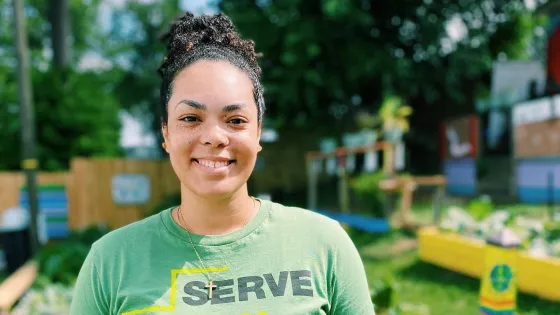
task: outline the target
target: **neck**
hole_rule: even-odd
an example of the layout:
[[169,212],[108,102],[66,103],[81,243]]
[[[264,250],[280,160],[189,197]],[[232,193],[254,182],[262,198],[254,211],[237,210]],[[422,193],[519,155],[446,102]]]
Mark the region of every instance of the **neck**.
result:
[[[230,196],[223,198],[202,197],[195,194],[186,188],[182,186],[181,197],[181,208],[180,212],[176,211],[176,216],[179,225],[191,232],[196,234],[207,235],[220,235],[230,233],[244,227],[247,222],[256,214],[260,203],[249,196],[246,184],[243,187]],[[181,214],[182,218],[177,217]]]

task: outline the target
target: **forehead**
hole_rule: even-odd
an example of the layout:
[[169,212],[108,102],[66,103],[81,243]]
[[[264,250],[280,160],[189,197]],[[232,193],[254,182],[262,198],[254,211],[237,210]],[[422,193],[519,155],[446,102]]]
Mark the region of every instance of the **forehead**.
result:
[[176,77],[173,83],[173,88],[170,103],[174,104],[183,99],[191,99],[209,106],[222,106],[240,102],[254,104],[253,93],[253,85],[248,75],[230,63],[225,61],[220,61],[198,60],[181,71]]

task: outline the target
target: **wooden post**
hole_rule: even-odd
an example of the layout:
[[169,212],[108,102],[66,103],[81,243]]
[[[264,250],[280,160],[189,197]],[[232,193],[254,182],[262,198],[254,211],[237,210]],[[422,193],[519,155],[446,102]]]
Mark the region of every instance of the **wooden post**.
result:
[[337,171],[338,179],[338,191],[340,211],[344,213],[349,213],[349,205],[348,176],[346,169],[346,153],[341,149],[337,154],[337,163],[338,167]]
[[416,188],[416,184],[412,178],[409,178],[402,181],[400,186],[401,198],[401,208],[400,212],[401,220],[402,225],[405,226],[409,225],[409,213],[412,207],[413,195]]
[[314,160],[308,157],[307,160],[307,166],[308,188],[308,210],[317,210],[317,173],[315,169]]
[[349,207],[350,209],[349,200],[349,193],[348,176],[347,172],[345,168],[340,168],[339,171],[339,182],[338,180],[339,188],[339,199],[341,212],[345,213],[349,213]]
[[388,177],[392,177],[394,174],[394,144],[389,142],[387,142],[383,151],[384,153],[384,157],[383,166],[384,172]]
[[30,224],[30,243],[32,255],[36,253],[39,247],[37,227],[38,208],[37,191],[36,171],[38,167],[38,162],[36,158],[35,141],[35,120],[30,72],[28,44],[25,24],[24,7],[23,0],[14,0],[13,3],[15,22],[15,43],[18,62],[17,66],[20,108],[22,147],[22,169],[24,170],[27,180],[26,185],[29,198]]
[[[394,144],[388,141],[387,141],[383,149],[383,153],[384,157],[383,162],[383,170],[386,178],[394,178]],[[385,212],[389,218],[393,214],[393,210],[395,202],[394,193],[393,191],[387,191],[387,196],[385,204]]]
[[442,203],[445,192],[445,185],[438,185],[432,201],[433,211],[433,222],[435,225],[439,225],[441,216],[441,211]]

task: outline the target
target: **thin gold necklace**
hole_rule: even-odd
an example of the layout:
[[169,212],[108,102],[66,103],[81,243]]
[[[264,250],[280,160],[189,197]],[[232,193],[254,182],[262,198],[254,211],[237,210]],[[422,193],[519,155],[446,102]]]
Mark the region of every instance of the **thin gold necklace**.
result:
[[[199,261],[203,268],[202,269],[203,274],[207,277],[208,283],[205,287],[208,291],[208,299],[212,299],[212,294],[213,290],[217,289],[217,286],[213,283],[213,279],[207,272],[209,269],[206,267],[197,250],[192,239],[190,231],[186,227],[186,225],[183,219],[181,211],[181,204],[177,210],[179,222],[182,229],[183,229],[188,233],[189,241]],[[251,197],[253,202],[253,206],[249,217],[243,226],[245,227],[251,219],[254,211],[256,202],[254,197]]]

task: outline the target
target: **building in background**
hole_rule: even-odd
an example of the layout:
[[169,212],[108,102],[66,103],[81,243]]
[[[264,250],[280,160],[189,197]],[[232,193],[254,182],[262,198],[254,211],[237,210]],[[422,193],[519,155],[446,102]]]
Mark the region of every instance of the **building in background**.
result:
[[494,63],[489,98],[476,101],[476,116],[462,117],[455,117],[443,123],[441,134],[442,157],[444,162],[444,172],[448,181],[447,189],[448,193],[470,197],[485,194],[498,198],[514,199],[524,203],[560,203],[560,0],[553,0],[538,8],[535,14],[545,14],[550,18],[546,29],[547,41],[543,60],[524,60],[498,61]]

